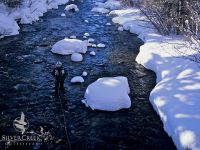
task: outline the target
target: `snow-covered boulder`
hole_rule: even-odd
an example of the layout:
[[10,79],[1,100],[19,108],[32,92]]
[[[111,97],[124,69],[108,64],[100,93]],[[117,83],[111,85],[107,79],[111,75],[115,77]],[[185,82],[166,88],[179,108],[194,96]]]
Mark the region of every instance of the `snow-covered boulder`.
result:
[[110,111],[116,111],[125,108],[130,108],[131,106],[131,101],[129,96],[130,90],[128,83],[128,81],[126,77],[104,77],[106,78],[101,78],[96,81],[88,86],[87,89],[85,93],[85,100],[82,100],[82,101],[85,105],[91,107],[94,111],[95,109],[99,110]]
[[64,13],[61,14],[62,17],[66,17],[66,14]]
[[83,83],[84,81],[83,77],[79,76],[76,76],[71,79],[71,83]]
[[73,53],[71,56],[71,61],[78,62],[82,61],[83,60],[83,56],[79,53]]
[[92,38],[90,38],[89,37],[88,42],[94,42],[96,40]]
[[77,6],[77,5],[74,4],[70,4],[66,6],[65,9],[67,11],[71,11],[69,10],[73,11],[78,12],[79,10]]
[[121,27],[118,27],[118,31],[123,31],[124,30],[123,27],[119,26]]
[[93,51],[91,51],[90,54],[91,56],[95,56],[97,54]]
[[105,46],[106,45],[101,43],[96,46],[99,48],[104,48]]
[[84,36],[89,37],[91,35],[88,33],[84,33]]
[[70,39],[66,38],[54,44],[51,50],[54,53],[62,55],[67,55],[72,54],[76,52],[81,53],[86,53],[87,49],[87,43],[88,45],[87,41],[83,41],[76,39]]
[[91,11],[100,13],[104,14],[109,13],[109,10],[105,8],[101,7],[94,7]]
[[9,35],[15,35],[19,34],[18,30],[20,29],[15,20],[11,18],[4,14],[0,13],[0,35],[8,36]]
[[88,74],[85,70],[82,74],[83,77],[86,77]]
[[106,23],[107,26],[111,26],[111,23]]

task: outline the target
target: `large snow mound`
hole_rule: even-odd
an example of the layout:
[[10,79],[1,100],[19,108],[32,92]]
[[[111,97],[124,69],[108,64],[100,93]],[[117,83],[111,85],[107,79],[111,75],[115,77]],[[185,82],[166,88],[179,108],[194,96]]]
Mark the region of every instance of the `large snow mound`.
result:
[[105,78],[100,78],[96,81],[88,86],[86,91],[85,94],[85,100],[82,100],[83,103],[87,106],[88,106],[94,110],[97,109],[97,110],[112,111],[116,111],[125,108],[130,108],[131,106],[131,101],[129,96],[130,90],[128,83],[128,81],[126,77],[103,77]]
[[183,36],[163,36],[159,34],[145,16],[141,13],[139,9],[132,8],[132,9],[115,10],[110,12],[110,15],[116,16],[118,17],[113,18],[113,22],[117,23],[123,26],[124,29],[136,34],[146,43],[140,47],[140,51],[136,59],[138,63],[155,72],[157,76],[157,85],[152,91],[150,95],[150,101],[151,103],[163,122],[165,130],[172,139],[178,150],[183,150],[187,149],[196,150],[200,150],[200,89],[200,69],[199,63],[188,60],[196,58],[199,54],[192,50],[193,45],[186,40]]
[[87,41],[83,41],[76,39],[70,39],[66,38],[54,44],[51,50],[54,53],[62,55],[67,55],[75,53],[86,53],[87,49],[87,45],[88,43]]

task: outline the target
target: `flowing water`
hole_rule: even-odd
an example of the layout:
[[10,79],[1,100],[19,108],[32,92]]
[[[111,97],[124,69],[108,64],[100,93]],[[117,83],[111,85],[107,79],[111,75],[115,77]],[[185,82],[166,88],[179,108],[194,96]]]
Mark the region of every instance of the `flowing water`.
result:
[[[26,134],[32,134],[30,131],[37,133],[46,133],[47,140],[35,145],[16,145],[6,146],[7,143],[0,141],[0,149],[49,149],[56,150],[69,149],[67,143],[67,137],[65,133],[65,124],[66,122],[71,149],[81,150],[86,149],[91,150],[95,149],[100,150],[124,150],[128,149],[133,150],[173,150],[175,147],[172,141],[163,130],[163,125],[150,103],[148,97],[155,84],[156,75],[151,71],[146,69],[134,61],[143,42],[135,35],[127,32],[121,32],[117,31],[117,25],[106,26],[107,21],[111,23],[111,18],[104,15],[95,15],[96,13],[90,11],[94,6],[95,0],[86,0],[83,2],[75,2],[81,10],[77,13],[67,13],[65,18],[60,16],[64,11],[64,6],[60,6],[59,9],[49,10],[39,21],[29,25],[21,25],[20,35],[9,37],[0,40],[0,131],[0,135],[19,135],[13,126],[13,120],[21,115],[22,111],[29,123],[29,127]],[[82,104],[81,101],[84,97],[84,93],[88,85],[101,77],[116,76],[120,75],[128,77],[131,90],[130,96],[132,101],[132,105],[130,109],[121,110],[116,112],[111,112],[93,111]],[[84,61],[80,63],[71,62],[70,56],[63,56],[52,54],[50,51],[52,45],[63,38],[75,35],[81,40],[85,32],[90,33],[91,37],[95,39],[97,43],[102,43],[106,44],[106,48],[89,48],[89,51],[95,50],[97,56],[90,56],[88,53],[84,55]],[[55,97],[54,88],[54,78],[50,75],[56,61],[62,61],[66,70],[68,71],[68,76],[65,82],[65,92],[61,99],[66,119],[65,123],[59,98]],[[81,75],[84,70],[90,73],[83,84],[70,84],[70,79],[75,76]],[[83,22],[86,18],[90,23]]]

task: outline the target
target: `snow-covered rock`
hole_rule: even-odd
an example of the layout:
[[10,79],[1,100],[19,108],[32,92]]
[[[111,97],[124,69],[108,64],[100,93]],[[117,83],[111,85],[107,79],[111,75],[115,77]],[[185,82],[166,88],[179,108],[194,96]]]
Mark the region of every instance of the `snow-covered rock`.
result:
[[91,56],[95,56],[97,54],[93,51],[91,51],[90,54]]
[[105,44],[104,44],[101,43],[97,45],[98,48],[102,48],[106,47]]
[[79,53],[73,53],[71,56],[71,61],[78,62],[82,61],[83,60],[83,56]]
[[105,8],[101,7],[94,7],[91,11],[100,13],[104,14],[109,13],[109,10]]
[[130,108],[131,106],[131,101],[129,95],[130,91],[127,78],[125,77],[104,77],[106,78],[101,78],[96,81],[88,86],[87,89],[85,93],[85,100],[82,100],[83,103],[87,106],[88,106],[94,110],[97,109],[97,110],[112,111],[116,111],[125,108]]
[[118,27],[118,31],[123,31],[124,30],[123,27]]
[[85,23],[89,23],[89,21],[88,20],[84,20]]
[[11,18],[7,15],[0,13],[0,35],[8,36],[9,35],[15,35],[19,34],[19,31],[18,30],[20,29],[15,20]]
[[78,38],[74,35],[70,36],[71,39],[75,39]]
[[78,62],[83,61],[83,56],[79,53],[73,53],[71,56],[71,61]]
[[89,37],[91,35],[88,33],[84,33],[84,36]]
[[93,46],[94,48],[98,46],[96,44],[92,44],[92,48]]
[[64,13],[61,14],[62,17],[66,17],[66,14]]
[[87,49],[87,41],[83,41],[76,39],[68,39],[66,38],[54,44],[51,50],[54,53],[62,55],[67,55],[72,54],[76,52],[81,53],[86,53]]
[[106,23],[107,26],[111,26],[111,23]]
[[72,78],[70,82],[73,83],[83,83],[84,81],[83,77],[79,76],[76,76]]
[[85,70],[82,74],[83,77],[86,77],[88,74]]
[[78,10],[80,9],[76,6],[78,5],[72,4],[70,4],[66,6],[65,9],[67,11],[74,10],[76,12],[80,11]]
[[96,40],[92,38],[90,38],[89,37],[88,42],[94,42]]

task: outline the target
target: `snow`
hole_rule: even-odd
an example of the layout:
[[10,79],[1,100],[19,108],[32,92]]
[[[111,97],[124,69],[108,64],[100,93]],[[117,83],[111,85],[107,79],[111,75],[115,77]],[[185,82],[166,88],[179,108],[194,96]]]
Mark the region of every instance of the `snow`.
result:
[[61,16],[64,17],[67,15],[64,13],[62,13]]
[[118,27],[118,31],[123,31],[124,30],[123,27]]
[[[27,1],[22,1],[22,2],[21,6],[14,8],[9,8],[4,5],[5,4],[0,4],[0,21],[1,19],[0,26],[0,34],[1,37],[5,36],[9,36],[19,34],[18,30],[20,29],[17,23],[17,21],[18,19],[21,24],[30,24],[34,22],[39,20],[39,17],[43,16],[44,13],[48,11],[48,9],[57,8],[58,8],[58,5],[64,4],[68,3],[69,0],[54,0],[50,1],[38,0],[37,1],[33,0],[25,0]],[[3,36],[1,36],[2,33]]]
[[63,55],[67,55],[72,54],[77,52],[78,53],[86,53],[87,49],[87,41],[83,41],[76,39],[70,39],[66,38],[62,40],[57,42],[57,43],[54,44],[51,50],[53,53]]
[[89,37],[91,35],[88,33],[84,33],[84,36]]
[[70,36],[71,39],[75,39],[78,38],[74,35]]
[[79,76],[76,76],[71,79],[71,83],[83,83],[84,81],[83,77]]
[[111,26],[111,23],[106,23],[107,26]]
[[97,45],[98,48],[102,48],[106,47],[105,44],[104,44],[101,43]]
[[95,56],[97,54],[93,51],[91,51],[90,54],[91,56]]
[[8,36],[9,35],[15,35],[19,34],[19,31],[18,30],[20,29],[18,25],[17,24],[14,19],[8,17],[7,15],[3,14],[0,13],[0,21],[1,19],[0,24],[0,35]]
[[81,101],[88,107],[89,106],[90,108],[94,110],[115,111],[126,108],[130,108],[131,106],[131,101],[129,95],[130,91],[127,78],[125,77],[106,77],[102,78],[99,78],[99,79],[88,86],[85,93],[85,99]]
[[105,8],[101,7],[94,7],[91,11],[100,13],[104,14],[109,13],[109,10]]
[[92,38],[90,38],[89,37],[88,42],[94,42],[96,40]]
[[79,10],[77,6],[78,5],[72,4],[68,4],[70,5],[66,5],[65,10],[67,11],[74,10],[76,12],[80,11]]
[[94,48],[98,46],[96,44],[92,44],[92,48],[93,46]]
[[136,34],[146,43],[140,47],[140,51],[136,59],[139,64],[141,64],[147,68],[153,70],[156,74],[157,78],[156,80],[157,84],[150,94],[150,101],[156,111],[160,117],[164,125],[164,129],[167,133],[172,139],[178,150],[183,150],[187,149],[196,150],[200,150],[200,91],[200,64],[190,60],[191,59],[195,60],[194,55],[200,55],[194,50],[192,50],[193,45],[186,40],[183,36],[163,36],[159,34],[145,16],[141,13],[139,9],[133,8],[128,8],[120,10],[114,10],[109,13],[112,16],[117,16],[112,19],[114,23],[117,23],[123,26],[124,29]]
[[77,62],[81,62],[83,60],[83,56],[79,53],[73,53],[71,56],[71,61]]
[[88,74],[85,70],[82,74],[83,77],[86,77]]
[[84,20],[85,23],[89,23],[89,21],[88,20]]

